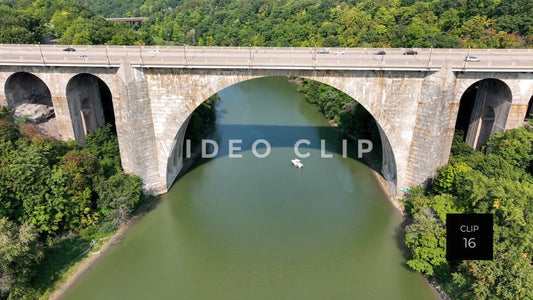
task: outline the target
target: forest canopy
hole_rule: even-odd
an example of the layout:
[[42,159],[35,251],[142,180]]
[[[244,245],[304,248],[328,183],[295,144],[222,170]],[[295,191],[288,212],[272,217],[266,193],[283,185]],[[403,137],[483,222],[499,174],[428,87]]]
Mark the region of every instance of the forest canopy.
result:
[[[359,1],[273,0],[240,0],[236,1],[220,0],[145,0],[125,1],[85,0],[81,2],[73,0],[12,0],[0,5],[0,43],[43,43],[56,40],[64,44],[178,44],[220,46],[255,46],[394,47],[491,48],[531,47],[533,42],[533,2],[528,0],[503,1],[499,0],[452,1],[448,0],[421,1],[411,0],[380,1],[368,0]],[[106,22],[105,17],[121,17],[140,16],[149,18],[140,24]]]

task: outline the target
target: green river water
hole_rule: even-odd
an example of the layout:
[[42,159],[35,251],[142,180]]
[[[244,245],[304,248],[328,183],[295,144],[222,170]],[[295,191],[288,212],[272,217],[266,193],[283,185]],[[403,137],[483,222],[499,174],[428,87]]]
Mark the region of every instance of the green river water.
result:
[[[270,77],[243,82],[219,92],[221,99],[217,106],[217,128],[210,138],[219,141],[220,151],[216,158],[202,160],[177,181],[156,207],[131,227],[119,244],[113,246],[63,295],[62,299],[437,299],[422,275],[407,270],[398,240],[401,219],[388,201],[369,168],[354,159],[342,157],[341,138],[315,108],[306,102],[293,84],[280,77]],[[293,144],[302,137],[311,141],[311,146],[302,145],[299,152],[310,152],[310,158],[301,159],[305,166],[298,171],[289,161],[295,157]],[[249,146],[260,137],[272,144],[271,154],[266,158],[256,158]],[[242,158],[228,158],[228,139],[242,139]],[[320,139],[325,139],[327,153],[333,152],[333,158],[321,158]]]

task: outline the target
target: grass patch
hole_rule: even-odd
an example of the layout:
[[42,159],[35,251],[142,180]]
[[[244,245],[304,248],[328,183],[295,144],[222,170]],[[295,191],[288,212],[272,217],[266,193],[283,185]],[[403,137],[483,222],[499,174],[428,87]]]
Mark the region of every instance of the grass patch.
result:
[[36,268],[36,275],[32,281],[32,286],[40,299],[48,299],[54,291],[58,288],[59,284],[65,282],[89,256],[92,253],[99,251],[104,243],[111,238],[115,232],[108,233],[96,233],[90,236],[83,237],[78,235],[73,235],[56,240],[53,244],[45,249],[43,259]]

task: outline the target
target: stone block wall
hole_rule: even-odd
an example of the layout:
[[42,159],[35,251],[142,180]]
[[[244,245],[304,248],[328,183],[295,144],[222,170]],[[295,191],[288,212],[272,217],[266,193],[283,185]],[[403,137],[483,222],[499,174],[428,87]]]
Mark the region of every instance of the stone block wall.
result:
[[181,168],[181,146],[188,119],[195,108],[213,94],[227,87],[249,79],[268,76],[296,76],[323,82],[344,92],[359,102],[374,116],[381,128],[383,143],[391,146],[384,151],[385,159],[383,173],[395,191],[426,182],[440,166],[447,162],[453,137],[460,98],[469,86],[482,79],[495,78],[502,80],[511,90],[512,98],[505,123],[505,130],[522,125],[528,103],[533,93],[533,73],[455,72],[445,66],[438,71],[319,70],[233,69],[186,69],[133,67],[125,60],[119,68],[0,66],[0,105],[6,105],[5,81],[14,73],[27,72],[40,78],[49,89],[56,114],[60,134],[63,139],[75,139],[75,134],[67,94],[67,85],[76,74],[87,73],[98,77],[110,88],[122,162],[125,171],[139,175],[142,179],[146,190],[157,194],[166,192]]

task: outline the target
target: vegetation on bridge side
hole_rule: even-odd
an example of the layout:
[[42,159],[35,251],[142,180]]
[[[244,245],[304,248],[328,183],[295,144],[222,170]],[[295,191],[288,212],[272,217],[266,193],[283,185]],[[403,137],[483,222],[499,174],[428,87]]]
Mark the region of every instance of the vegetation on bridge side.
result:
[[207,134],[213,130],[215,126],[216,116],[216,104],[220,99],[219,94],[214,94],[205,101],[198,106],[192,114],[190,118],[188,126],[186,131],[185,138],[191,140],[191,144],[196,147],[200,142]]
[[374,150],[370,153],[372,167],[381,171],[381,163],[382,149],[380,133],[377,126],[378,126],[373,116],[360,104],[356,100],[342,92],[332,87],[317,81],[301,78],[303,79],[299,79],[298,91],[304,93],[306,101],[312,104],[316,105],[317,109],[328,119],[333,126],[337,127],[352,140],[359,139],[367,139],[373,141]]
[[128,219],[144,198],[139,178],[122,172],[121,167],[117,139],[111,132],[110,126],[103,127],[88,135],[85,147],[81,147],[75,142],[63,142],[48,139],[36,133],[32,128],[14,120],[8,109],[2,109],[0,116],[0,234],[0,299],[18,299],[22,298],[35,299],[49,290],[68,268],[86,256],[90,249],[97,248],[102,243],[102,239],[112,235],[117,227]]
[[[225,46],[290,46],[313,47],[379,47],[494,48],[533,47],[533,2],[529,0],[498,1],[490,0],[460,1],[438,0],[431,1],[413,0],[383,1],[367,0],[329,0],[325,1],[257,0],[224,1],[216,0],[150,0],[142,1],[112,0],[38,0],[34,1],[10,0],[0,6],[0,43],[34,43],[57,39],[64,44],[157,44]],[[98,13],[107,16],[141,16],[150,18],[140,25],[110,22],[92,12],[89,7]]]
[[[406,243],[410,250],[410,258],[406,263],[412,269],[433,277],[453,299],[533,299],[533,131],[523,128],[518,128],[502,133],[496,133],[489,141],[482,152],[473,150],[462,141],[461,134],[457,134],[454,140],[450,162],[438,171],[431,187],[427,189],[417,187],[410,190],[405,199],[405,206],[409,219],[406,236]],[[463,261],[451,264],[445,259],[445,222],[447,213],[490,213],[494,215],[494,261]]]

